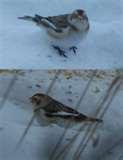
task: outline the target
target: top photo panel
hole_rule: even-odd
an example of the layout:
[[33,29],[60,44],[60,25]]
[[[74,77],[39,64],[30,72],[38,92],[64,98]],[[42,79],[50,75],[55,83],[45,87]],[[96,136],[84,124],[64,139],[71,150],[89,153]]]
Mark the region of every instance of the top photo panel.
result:
[[88,0],[38,0],[0,0],[0,68],[31,69],[96,69],[94,68],[102,69],[123,68],[123,0],[92,0],[94,1]]

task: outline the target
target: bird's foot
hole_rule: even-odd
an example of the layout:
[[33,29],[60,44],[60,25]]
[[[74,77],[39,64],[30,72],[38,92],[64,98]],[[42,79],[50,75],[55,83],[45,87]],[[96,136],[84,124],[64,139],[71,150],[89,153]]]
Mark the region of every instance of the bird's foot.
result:
[[77,47],[76,46],[72,46],[68,49],[71,51],[71,49],[74,53],[75,55],[76,53]]
[[59,55],[62,56],[66,57],[67,59],[66,53],[65,55],[66,52],[58,46],[54,45],[52,45],[53,48],[58,51]]

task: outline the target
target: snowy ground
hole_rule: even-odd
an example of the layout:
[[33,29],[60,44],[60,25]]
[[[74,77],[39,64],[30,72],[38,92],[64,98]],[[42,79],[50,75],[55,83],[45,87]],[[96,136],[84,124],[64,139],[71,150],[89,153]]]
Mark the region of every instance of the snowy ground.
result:
[[[21,160],[48,160],[51,153],[64,130],[63,128],[58,127],[54,125],[49,127],[42,127],[38,124],[36,120],[33,123],[24,140],[22,144],[16,153],[12,154],[15,147],[20,138],[32,115],[32,107],[30,103],[28,98],[37,92],[41,92],[45,93],[55,74],[55,71],[28,71],[23,71],[17,72],[16,77],[13,71],[1,71],[0,74],[0,143],[0,160],[12,160],[16,159]],[[95,135],[96,139],[94,145],[92,139],[88,143],[84,151],[81,156],[81,159],[88,160],[122,160],[123,158],[123,106],[123,85],[121,85],[113,100],[103,118],[104,122],[103,124],[99,125],[94,135]],[[50,94],[52,96],[58,100],[73,107],[75,107],[89,80],[93,72],[87,71],[80,71],[72,72],[68,71],[64,72],[62,71],[52,88]],[[112,80],[121,72],[111,71],[104,72],[100,71],[93,79],[90,84],[78,110],[89,115],[94,115],[99,107],[97,105],[100,98],[102,99],[111,83]],[[77,148],[80,142],[84,135],[88,133],[85,129],[75,141],[74,146],[70,145],[71,150],[68,150],[69,152],[65,154],[65,160],[71,159]],[[77,130],[69,129],[62,142],[60,149],[64,148],[65,145],[70,142],[72,137],[77,133]],[[7,98],[3,102],[4,98]]]
[[[117,0],[92,0],[94,1],[86,0],[60,0],[62,1],[54,0],[51,1],[47,0],[19,0],[21,1],[13,0],[0,0],[0,57],[0,68],[30,68],[44,69],[55,68],[74,68],[72,69],[79,68],[92,68],[123,68],[123,34],[122,30],[123,26],[123,1],[121,0],[115,1]],[[86,39],[82,43],[78,45],[78,53],[76,56],[72,54],[68,54],[68,59],[61,57],[55,53],[55,51],[51,49],[47,41],[47,37],[44,31],[45,30],[41,30],[34,25],[30,23],[21,21],[17,19],[18,16],[39,14],[46,16],[67,13],[72,11],[77,8],[84,8],[88,15],[90,22],[90,31]]]

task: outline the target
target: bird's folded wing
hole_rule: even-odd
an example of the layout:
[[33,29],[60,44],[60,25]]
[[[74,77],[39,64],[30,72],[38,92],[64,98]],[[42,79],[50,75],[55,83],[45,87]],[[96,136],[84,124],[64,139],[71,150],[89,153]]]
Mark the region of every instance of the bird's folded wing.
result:
[[57,27],[55,28],[60,28],[64,29],[64,28],[68,27],[69,23],[68,22],[68,14],[63,14],[65,15],[54,16],[50,17],[52,16],[45,18]]
[[52,29],[57,32],[62,32],[62,29],[57,28],[53,23],[46,18],[42,18],[41,22],[42,22],[43,25],[47,27]]
[[75,114],[64,112],[60,112],[52,113],[46,112],[46,115],[50,117],[59,117],[64,118],[73,117],[77,117],[78,115],[79,114]]
[[80,113],[74,109],[67,106],[53,99],[50,103],[48,103],[47,107],[44,107],[44,109],[46,112],[54,114],[55,113],[59,113],[70,114],[74,115],[72,114],[77,115]]
[[78,115],[80,113],[74,109],[64,105],[61,103],[57,103],[57,106],[61,112],[63,112],[67,114]]

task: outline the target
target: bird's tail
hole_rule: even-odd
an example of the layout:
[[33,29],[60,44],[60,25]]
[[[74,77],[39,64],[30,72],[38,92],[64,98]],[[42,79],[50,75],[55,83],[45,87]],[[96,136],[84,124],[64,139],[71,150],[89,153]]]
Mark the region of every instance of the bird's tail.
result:
[[35,22],[36,23],[40,23],[43,17],[38,15],[33,16],[35,17],[28,16],[18,17],[18,19],[29,21]]
[[93,122],[97,122],[102,123],[104,121],[101,119],[90,117],[88,117],[84,120],[86,121]]

